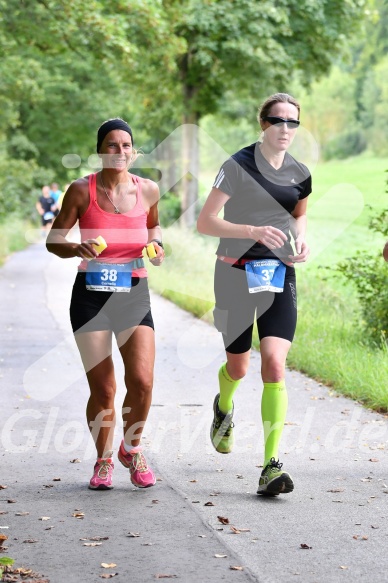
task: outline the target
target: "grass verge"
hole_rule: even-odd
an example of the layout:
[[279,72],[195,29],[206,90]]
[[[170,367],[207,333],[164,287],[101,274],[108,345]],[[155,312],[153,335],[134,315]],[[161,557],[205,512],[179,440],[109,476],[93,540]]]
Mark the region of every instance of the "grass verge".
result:
[[5,221],[5,219],[0,222],[0,265],[3,265],[9,255],[17,251],[19,251],[25,248],[30,244],[26,238],[26,233],[30,230],[34,228],[36,229],[36,226],[27,221],[11,215]]

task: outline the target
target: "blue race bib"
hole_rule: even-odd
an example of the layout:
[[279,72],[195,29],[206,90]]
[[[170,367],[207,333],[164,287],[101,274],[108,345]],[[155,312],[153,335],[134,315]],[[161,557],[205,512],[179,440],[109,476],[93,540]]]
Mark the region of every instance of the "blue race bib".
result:
[[279,260],[267,259],[259,260],[250,261],[245,264],[245,268],[249,292],[250,293],[255,293],[264,291],[283,292],[286,269],[286,265]]
[[106,264],[89,260],[86,273],[86,287],[88,290],[114,292],[124,292],[128,293],[131,291],[132,267],[130,263],[124,264]]

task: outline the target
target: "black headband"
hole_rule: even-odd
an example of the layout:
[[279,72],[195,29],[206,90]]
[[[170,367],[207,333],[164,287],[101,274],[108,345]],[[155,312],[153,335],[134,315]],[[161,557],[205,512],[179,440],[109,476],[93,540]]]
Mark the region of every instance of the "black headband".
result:
[[107,121],[102,124],[98,130],[97,137],[97,153],[99,153],[102,143],[107,134],[112,131],[116,129],[122,130],[128,133],[131,137],[132,144],[133,146],[133,138],[132,131],[129,125],[123,120],[119,118],[115,118]]

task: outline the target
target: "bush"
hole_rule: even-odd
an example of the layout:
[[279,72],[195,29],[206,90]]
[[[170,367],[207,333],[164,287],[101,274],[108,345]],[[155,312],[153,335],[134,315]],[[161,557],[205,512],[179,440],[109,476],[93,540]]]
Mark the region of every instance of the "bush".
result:
[[360,129],[352,129],[342,133],[328,141],[323,151],[324,158],[327,160],[334,159],[344,159],[361,153],[367,148],[367,141],[363,131]]
[[[343,274],[347,279],[355,284],[363,318],[363,327],[367,338],[378,345],[386,344],[388,340],[388,270],[382,259],[381,253],[376,256],[369,255],[362,251],[358,251],[355,255],[338,264],[336,270]],[[369,226],[372,231],[383,234],[387,239],[388,235],[388,209],[370,220]]]
[[48,184],[54,177],[54,172],[38,166],[35,161],[18,160],[11,158],[5,157],[0,160],[0,220],[6,219],[9,215],[14,214],[22,218],[31,219],[38,214],[35,208],[35,204],[41,194],[41,188],[44,184]]

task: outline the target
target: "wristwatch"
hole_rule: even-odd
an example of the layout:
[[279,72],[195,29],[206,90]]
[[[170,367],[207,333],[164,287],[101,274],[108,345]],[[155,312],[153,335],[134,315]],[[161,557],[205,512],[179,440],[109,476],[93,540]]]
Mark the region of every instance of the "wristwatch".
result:
[[163,245],[162,241],[161,241],[157,239],[154,239],[150,242],[155,242],[163,249],[164,249],[164,245]]

